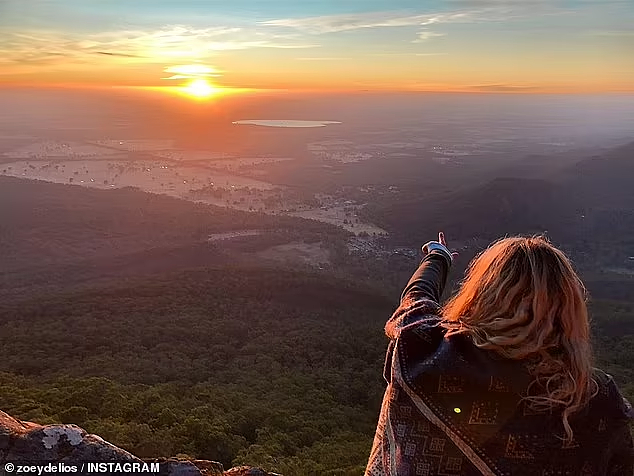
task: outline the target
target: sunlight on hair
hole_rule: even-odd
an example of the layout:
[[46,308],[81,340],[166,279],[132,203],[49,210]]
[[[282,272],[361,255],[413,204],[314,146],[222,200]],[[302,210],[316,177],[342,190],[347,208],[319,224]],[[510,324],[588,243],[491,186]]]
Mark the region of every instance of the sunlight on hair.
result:
[[562,409],[562,421],[568,442],[572,440],[572,432],[568,418],[586,404],[598,387],[592,377],[592,355],[589,337],[589,323],[584,286],[564,253],[556,248],[543,237],[537,236],[528,238],[520,237],[505,238],[494,243],[471,262],[459,292],[445,304],[442,311],[443,327],[447,329],[446,337],[457,334],[467,334],[477,347],[494,351],[507,358],[527,361],[533,380],[523,401],[536,412],[549,411],[555,408]]

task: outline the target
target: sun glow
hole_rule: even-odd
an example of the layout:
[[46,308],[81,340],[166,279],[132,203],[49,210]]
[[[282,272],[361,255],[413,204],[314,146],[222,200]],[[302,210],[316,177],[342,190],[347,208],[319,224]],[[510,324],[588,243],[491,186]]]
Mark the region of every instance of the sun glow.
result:
[[187,95],[199,99],[206,99],[219,93],[220,89],[211,84],[210,82],[205,79],[195,79],[190,82],[185,86],[182,87],[182,91]]

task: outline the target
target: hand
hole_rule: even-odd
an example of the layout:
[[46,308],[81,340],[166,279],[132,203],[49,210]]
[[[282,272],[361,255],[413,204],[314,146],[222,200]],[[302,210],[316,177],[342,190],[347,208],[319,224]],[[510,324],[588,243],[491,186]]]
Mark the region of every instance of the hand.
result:
[[[444,233],[443,232],[439,232],[439,242],[449,249],[445,239]],[[456,258],[459,254],[458,252],[451,252],[452,259]]]
[[442,249],[436,245],[442,245],[445,249],[450,255],[452,260],[458,256],[458,252],[451,252],[448,247],[446,242],[445,237],[443,232],[439,232],[438,237],[438,241],[430,241],[423,245],[422,248],[424,255],[427,255],[433,248]]

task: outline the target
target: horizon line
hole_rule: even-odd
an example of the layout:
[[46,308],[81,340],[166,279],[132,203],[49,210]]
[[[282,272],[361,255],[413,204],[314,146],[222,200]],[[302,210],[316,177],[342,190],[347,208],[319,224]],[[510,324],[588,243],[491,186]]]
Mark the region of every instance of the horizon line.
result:
[[[628,89],[607,89],[603,90],[581,89],[571,89],[573,90],[529,87],[506,88],[494,89],[492,85],[483,84],[474,87],[440,88],[400,88],[378,87],[317,88],[303,87],[252,87],[216,86],[222,94],[241,94],[275,92],[280,93],[327,94],[360,93],[430,93],[449,94],[453,93],[466,94],[544,95],[586,95],[619,94],[634,94],[634,88]],[[140,90],[168,92],[176,92],[180,86],[127,85],[123,84],[108,85],[102,84],[70,83],[20,83],[0,82],[0,89],[67,89],[90,90]]]

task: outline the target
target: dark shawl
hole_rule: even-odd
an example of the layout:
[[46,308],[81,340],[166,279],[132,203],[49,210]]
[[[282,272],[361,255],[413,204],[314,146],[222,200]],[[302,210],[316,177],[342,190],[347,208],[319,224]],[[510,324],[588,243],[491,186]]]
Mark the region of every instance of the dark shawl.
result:
[[443,254],[432,251],[423,261],[404,290],[399,307],[386,325],[386,332],[391,341],[388,349],[384,374],[388,384],[367,469],[366,476],[411,475],[582,476],[598,475],[629,476],[633,474],[634,452],[629,425],[634,417],[632,407],[621,395],[611,376],[597,370],[594,376],[599,386],[599,392],[584,410],[570,418],[575,440],[567,445],[560,413],[555,411],[549,414],[532,412],[521,400],[531,379],[524,362],[506,359],[493,352],[477,348],[468,337],[461,335],[445,338],[438,314],[440,297],[446,281],[450,262]]

